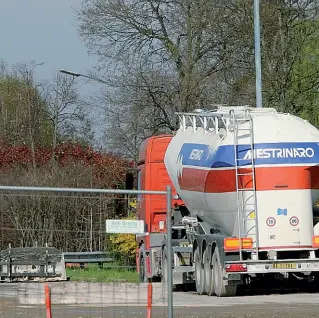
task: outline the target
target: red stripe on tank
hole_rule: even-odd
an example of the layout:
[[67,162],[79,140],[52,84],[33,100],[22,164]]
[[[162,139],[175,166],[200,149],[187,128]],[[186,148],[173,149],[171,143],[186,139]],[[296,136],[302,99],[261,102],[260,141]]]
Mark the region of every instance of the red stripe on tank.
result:
[[[319,189],[319,166],[279,166],[273,167],[255,167],[255,182],[257,191],[278,190],[318,189]],[[221,170],[216,169],[206,170],[201,169],[184,167],[182,173],[182,177],[179,178],[180,189],[185,190],[212,193],[232,192],[236,191],[236,181],[235,169]],[[238,177],[240,188],[244,189],[248,189],[252,187],[252,175],[239,175]],[[244,169],[239,169],[239,174],[244,174],[251,173],[251,169],[248,168]]]

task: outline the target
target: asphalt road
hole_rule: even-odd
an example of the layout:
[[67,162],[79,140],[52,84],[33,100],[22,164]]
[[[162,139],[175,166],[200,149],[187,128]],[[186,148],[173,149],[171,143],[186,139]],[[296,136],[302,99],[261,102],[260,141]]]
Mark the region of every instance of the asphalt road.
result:
[[[255,306],[239,306],[239,305],[227,307],[192,307],[174,308],[174,318],[180,317],[187,318],[273,318],[313,318],[318,317],[319,306],[311,305],[280,306],[260,304]],[[103,317],[112,318],[142,318],[146,318],[146,309],[141,307],[105,308],[80,308],[66,307],[68,308],[55,307],[52,311],[52,317],[79,318],[99,318]],[[30,308],[21,308],[16,310],[1,312],[1,317],[10,318],[22,317],[29,318],[45,318],[45,310],[34,309]],[[162,318],[167,317],[166,311],[162,308],[154,308],[152,312],[152,318]]]
[[[319,316],[319,293],[303,293],[299,292],[289,293],[281,292],[265,294],[261,292],[256,296],[246,295],[229,298],[220,298],[198,295],[193,292],[177,292],[173,294],[174,306],[174,317],[236,318],[282,318],[307,318]],[[144,286],[125,286],[125,290],[122,285],[92,284],[77,284],[69,282],[50,284],[52,291],[52,317],[78,318],[127,317],[146,317],[146,301],[144,291]],[[43,284],[30,283],[28,284],[0,284],[0,317],[8,318],[19,317],[32,318],[45,317],[44,288]],[[152,313],[153,318],[167,317],[166,296],[160,284],[154,284],[154,305]]]

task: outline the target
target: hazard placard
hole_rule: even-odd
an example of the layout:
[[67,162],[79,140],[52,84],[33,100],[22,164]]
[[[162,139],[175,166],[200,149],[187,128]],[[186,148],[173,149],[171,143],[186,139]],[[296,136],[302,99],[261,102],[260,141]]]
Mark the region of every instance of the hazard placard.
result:
[[292,217],[291,217],[289,221],[290,223],[290,225],[295,226],[297,226],[299,224],[299,220],[298,217],[294,216]]
[[270,217],[268,218],[267,218],[266,222],[267,226],[271,227],[275,226],[276,222],[275,218],[271,217]]

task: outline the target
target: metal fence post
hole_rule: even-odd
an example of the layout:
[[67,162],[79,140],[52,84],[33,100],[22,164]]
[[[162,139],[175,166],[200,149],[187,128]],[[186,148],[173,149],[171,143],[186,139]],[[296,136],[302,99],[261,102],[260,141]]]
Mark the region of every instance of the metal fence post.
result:
[[167,226],[166,224],[167,232],[167,274],[168,272],[167,278],[167,282],[168,286],[167,289],[168,295],[167,293],[168,303],[168,318],[173,318],[173,289],[172,256],[172,221],[171,217],[172,207],[172,191],[171,186],[166,186],[166,190],[167,194],[166,193],[167,213]]

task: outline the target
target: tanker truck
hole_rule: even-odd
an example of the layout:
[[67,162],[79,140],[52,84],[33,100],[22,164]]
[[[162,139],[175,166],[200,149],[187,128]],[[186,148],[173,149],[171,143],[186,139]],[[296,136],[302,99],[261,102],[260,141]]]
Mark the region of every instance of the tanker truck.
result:
[[284,280],[303,280],[307,283],[316,280],[319,273],[319,225],[315,206],[319,196],[319,130],[306,121],[293,115],[279,112],[272,108],[254,108],[243,106],[217,106],[211,110],[198,110],[188,113],[177,113],[180,127],[174,134],[154,136],[144,141],[140,151],[137,178],[138,190],[164,190],[166,185],[172,185],[173,192],[172,213],[172,252],[166,249],[166,202],[162,195],[140,195],[137,199],[137,217],[145,222],[147,235],[138,235],[137,268],[141,281],[167,280],[167,256],[169,252],[173,253],[173,284],[177,287],[184,287],[194,283],[198,294],[215,295],[219,297],[236,295],[239,286],[267,277]]

